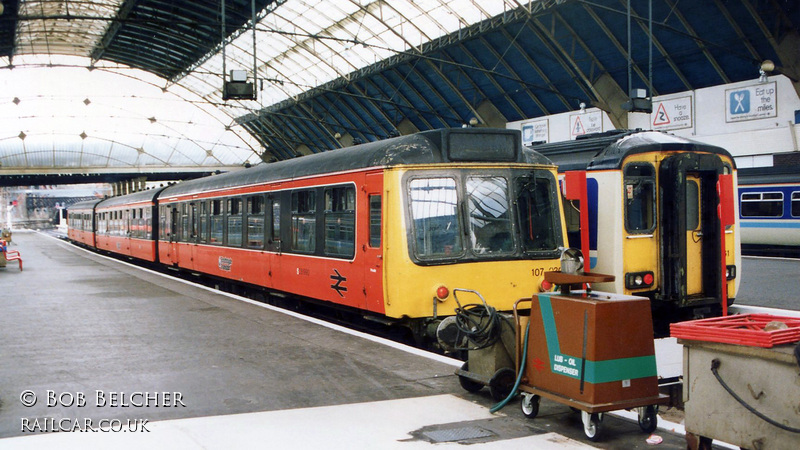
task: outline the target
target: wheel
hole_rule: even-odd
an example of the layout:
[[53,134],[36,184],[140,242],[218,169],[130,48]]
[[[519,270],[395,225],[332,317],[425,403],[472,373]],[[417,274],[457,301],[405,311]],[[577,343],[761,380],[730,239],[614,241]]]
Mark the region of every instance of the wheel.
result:
[[588,439],[593,442],[598,441],[601,435],[603,414],[601,413],[589,413],[581,410],[581,417],[584,427],[584,432]]
[[522,412],[526,417],[530,419],[534,419],[538,415],[541,396],[527,393],[523,393],[521,401],[521,408]]
[[640,427],[644,432],[648,433],[652,433],[657,427],[658,416],[657,415],[657,407],[653,405],[649,405],[647,406],[638,408],[638,422]]
[[489,385],[490,393],[493,399],[498,402],[503,400],[508,397],[512,390],[516,381],[516,375],[515,370],[508,368],[502,368],[497,371],[491,379]]
[[[474,393],[480,391],[484,385],[471,379],[461,375],[458,375],[459,381],[462,388],[470,393]],[[468,372],[468,362],[466,362],[462,365],[461,370]]]

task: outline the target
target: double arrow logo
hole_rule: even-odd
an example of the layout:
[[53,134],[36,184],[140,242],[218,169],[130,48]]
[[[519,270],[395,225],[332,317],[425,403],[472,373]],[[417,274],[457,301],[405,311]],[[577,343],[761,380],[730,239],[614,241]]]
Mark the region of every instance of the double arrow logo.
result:
[[338,270],[334,269],[334,274],[329,277],[336,283],[329,286],[337,292],[339,296],[343,298],[344,296],[343,292],[347,292],[348,288],[342,285],[342,284],[347,281],[347,278],[341,275]]

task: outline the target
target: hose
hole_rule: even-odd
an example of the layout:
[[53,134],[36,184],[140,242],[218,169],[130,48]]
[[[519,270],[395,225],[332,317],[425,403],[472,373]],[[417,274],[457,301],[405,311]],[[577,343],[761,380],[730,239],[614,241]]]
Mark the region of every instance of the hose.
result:
[[456,324],[458,331],[456,342],[458,343],[462,341],[462,336],[466,338],[471,345],[471,347],[468,343],[467,347],[456,347],[457,350],[477,350],[489,347],[498,341],[501,334],[501,320],[495,308],[489,307],[479,304],[470,304],[455,309],[455,314]]
[[528,344],[528,338],[530,326],[530,320],[525,329],[523,351],[518,374],[514,385],[508,396],[503,400],[490,408],[490,413],[495,413],[504,407],[516,396],[518,388],[519,387],[524,370],[526,360]]
[[800,433],[800,428],[791,427],[780,423],[764,415],[748,404],[731,389],[722,379],[718,373],[718,369],[721,364],[718,358],[712,359],[711,370],[717,380],[726,391],[745,408],[761,419],[772,425],[789,432],[796,433]]

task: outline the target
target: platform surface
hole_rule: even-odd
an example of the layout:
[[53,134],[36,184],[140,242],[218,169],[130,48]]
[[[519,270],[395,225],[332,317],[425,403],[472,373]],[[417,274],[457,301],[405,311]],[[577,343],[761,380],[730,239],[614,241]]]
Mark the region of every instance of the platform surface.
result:
[[[493,403],[486,389],[472,395],[461,389],[454,371],[460,362],[304,319],[264,305],[174,279],[92,253],[40,233],[15,233],[12,248],[20,251],[25,262],[23,273],[14,265],[0,270],[4,288],[0,318],[0,448],[236,448],[258,446],[277,448],[435,448],[471,444],[471,448],[650,448],[636,422],[614,416],[605,417],[603,441],[591,444],[584,438],[579,416],[560,404],[543,400],[538,418],[529,421],[521,413],[517,399],[495,415],[488,412]],[[665,440],[657,448],[678,449],[686,446],[683,436],[665,429],[655,432]]]

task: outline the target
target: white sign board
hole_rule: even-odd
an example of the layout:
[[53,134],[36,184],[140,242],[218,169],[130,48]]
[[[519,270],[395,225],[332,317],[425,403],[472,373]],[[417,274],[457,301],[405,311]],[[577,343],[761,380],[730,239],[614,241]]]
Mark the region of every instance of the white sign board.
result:
[[777,82],[773,82],[725,90],[726,106],[726,122],[733,122],[766,118],[777,116]]
[[549,142],[549,128],[548,119],[540,120],[523,123],[521,126],[522,138],[522,145],[528,146],[535,142]]
[[676,98],[658,101],[654,101],[651,116],[651,124],[653,130],[663,130],[689,128],[693,127],[692,96]]
[[603,131],[602,126],[602,111],[594,111],[578,114],[570,115],[570,138],[574,139],[578,136],[591,133],[598,133]]

